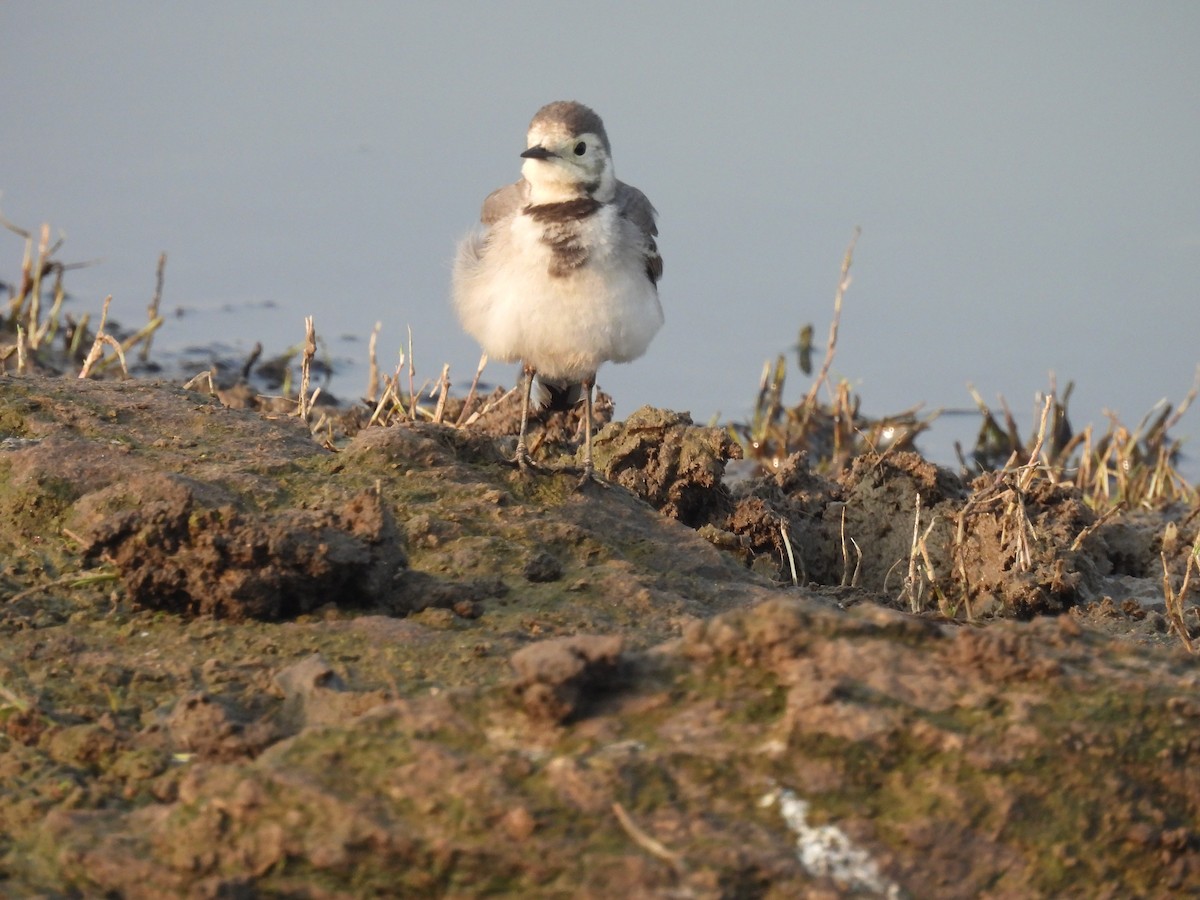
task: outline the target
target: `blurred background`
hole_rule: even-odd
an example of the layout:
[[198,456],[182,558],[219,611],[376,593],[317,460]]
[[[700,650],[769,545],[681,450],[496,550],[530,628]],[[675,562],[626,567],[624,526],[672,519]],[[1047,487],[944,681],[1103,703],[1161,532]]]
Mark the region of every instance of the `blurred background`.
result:
[[[642,360],[601,370],[599,385],[614,395],[620,417],[647,403],[730,420],[750,415],[764,361],[788,350],[806,322],[823,348],[843,254],[856,226],[861,227],[832,375],[851,381],[871,416],[915,406],[970,408],[969,382],[991,403],[1003,393],[1028,431],[1040,389],[1076,381],[1070,412],[1077,427],[1115,412],[1132,427],[1159,399],[1181,400],[1191,386],[1200,354],[1200,8],[1195,3],[572,3],[81,3],[49,1],[0,4],[0,212],[27,229],[46,221],[67,234],[62,261],[101,260],[67,277],[75,308],[96,314],[104,294],[114,294],[112,317],[131,327],[143,323],[160,250],[169,252],[162,309],[174,314],[155,338],[155,352],[221,347],[243,354],[261,340],[269,356],[303,339],[303,317],[311,314],[337,370],[329,389],[348,400],[365,390],[368,335],[380,321],[379,363],[392,370],[411,330],[418,381],[436,378],[445,362],[463,390],[478,363],[478,348],[458,327],[447,299],[455,243],[473,225],[486,192],[517,177],[527,121],[545,101],[577,98],[605,118],[619,177],[645,190],[660,212],[665,327]],[[919,443],[939,461],[950,461],[953,438],[972,439],[978,418],[944,419]],[[0,231],[0,279],[17,279],[23,242]],[[1200,408],[1176,429],[1195,458]],[[491,363],[484,378],[509,385],[517,367]],[[811,382],[793,367],[787,396],[798,401]]]

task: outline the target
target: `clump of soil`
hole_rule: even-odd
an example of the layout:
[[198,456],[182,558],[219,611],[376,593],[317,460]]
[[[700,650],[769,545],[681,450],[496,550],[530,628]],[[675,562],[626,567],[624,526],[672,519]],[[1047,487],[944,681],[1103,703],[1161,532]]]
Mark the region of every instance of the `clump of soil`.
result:
[[[727,443],[679,415],[649,410],[607,428],[595,448],[614,484],[577,490],[575,472],[522,473],[506,461],[505,439],[431,423],[366,428],[337,453],[317,445],[296,418],[266,419],[166,385],[0,378],[0,894],[51,896],[874,896],[1149,896],[1200,891],[1197,666],[1164,624],[1161,553],[1176,587],[1200,516],[1189,510],[1097,520],[1073,493],[1038,480],[964,482],[908,453],[860,459],[839,479],[822,478],[796,456],[775,474],[723,485]],[[892,610],[908,572],[918,494],[929,569],[995,620],[974,624]],[[791,588],[789,548],[803,577]]]
[[727,514],[731,506],[729,493],[722,481],[726,461],[741,457],[740,446],[721,428],[695,426],[687,414],[642,407],[624,421],[608,425],[595,437],[593,453],[596,468],[607,480],[628,489],[668,516],[695,527]]
[[1102,530],[1095,530],[1096,516],[1074,488],[1040,480],[1021,486],[1008,476],[984,475],[968,486],[957,476],[909,451],[860,457],[834,482],[809,472],[801,455],[788,460],[779,473],[741,482],[734,496],[735,508],[722,525],[755,554],[771,558],[777,579],[786,579],[793,559],[803,581],[823,587],[854,587],[870,597],[887,598],[901,606],[912,592],[910,573],[916,569],[943,612],[964,609],[975,615],[1007,614],[1021,617],[1062,612],[1093,597],[1102,588],[1102,577],[1115,569]]
[[618,676],[622,640],[615,636],[580,635],[536,643],[522,649],[512,656],[512,662],[516,677],[514,688],[528,713],[533,717],[560,723],[579,715],[590,692],[611,688]]
[[352,606],[389,603],[396,593],[407,560],[391,514],[378,494],[366,490],[334,509],[286,510],[272,516],[246,514],[231,506],[208,508],[198,505],[196,493],[183,478],[150,475],[114,485],[86,496],[76,507],[76,530],[90,540],[84,554],[102,557],[118,569],[129,600],[142,607],[194,615],[270,619],[292,617],[331,602]]

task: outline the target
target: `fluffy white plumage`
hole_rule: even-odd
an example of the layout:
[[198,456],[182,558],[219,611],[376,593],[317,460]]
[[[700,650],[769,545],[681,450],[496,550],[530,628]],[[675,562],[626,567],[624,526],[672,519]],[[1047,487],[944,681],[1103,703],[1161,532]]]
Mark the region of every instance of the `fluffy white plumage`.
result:
[[576,102],[560,101],[541,108],[530,125],[520,181],[494,191],[483,203],[482,227],[460,243],[453,276],[453,304],[464,328],[492,358],[524,364],[527,384],[517,462],[527,465],[524,440],[532,376],[559,388],[582,384],[588,406],[586,416],[587,457],[585,477],[590,477],[591,388],[598,368],[606,361],[626,362],[641,356],[664,322],[656,285],[663,269],[656,245],[655,211],[643,193],[615,178],[608,138],[601,120],[592,110]]

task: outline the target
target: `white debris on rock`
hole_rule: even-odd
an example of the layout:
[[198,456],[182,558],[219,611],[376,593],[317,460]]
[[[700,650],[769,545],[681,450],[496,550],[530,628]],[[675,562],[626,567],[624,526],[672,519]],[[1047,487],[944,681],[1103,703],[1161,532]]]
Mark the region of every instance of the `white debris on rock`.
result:
[[766,809],[778,802],[783,820],[796,835],[797,856],[804,869],[814,877],[829,878],[844,889],[870,892],[894,900],[904,896],[899,886],[882,875],[877,865],[866,850],[857,847],[841,829],[833,825],[812,826],[806,821],[810,805],[789,789],[781,788],[763,796],[759,804]]

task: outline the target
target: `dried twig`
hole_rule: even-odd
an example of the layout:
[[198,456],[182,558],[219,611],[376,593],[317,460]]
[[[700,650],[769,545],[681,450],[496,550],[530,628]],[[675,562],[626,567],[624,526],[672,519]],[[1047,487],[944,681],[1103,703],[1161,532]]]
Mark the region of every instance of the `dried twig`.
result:
[[786,553],[789,563],[793,586],[799,586],[799,580],[795,558],[788,531],[788,520],[784,517],[780,517],[779,526]]
[[518,391],[520,386],[516,385],[498,397],[486,403],[478,410],[470,415],[465,422],[462,423],[462,427],[469,427],[481,417],[489,412],[515,395]]
[[680,872],[684,867],[684,861],[682,855],[669,849],[638,826],[619,802],[613,802],[612,809],[619,823],[634,842],[651,854],[666,862]]
[[13,603],[46,591],[65,586],[75,588],[90,586],[95,584],[118,581],[120,576],[115,570],[94,570],[87,572],[78,572],[63,576],[55,580],[33,586],[14,594],[8,598],[6,602]]
[[417,395],[414,390],[415,370],[415,361],[413,355],[412,333],[411,326],[407,326],[408,344],[408,368],[409,408],[408,412],[411,421],[416,421],[417,407]]
[[164,250],[159,257],[156,273],[156,283],[154,292],[147,308],[148,318],[148,325],[143,330],[145,334],[145,339],[138,357],[140,362],[146,363],[149,359],[154,331],[162,324],[162,318],[159,313],[163,290],[165,269],[167,255]]
[[380,379],[376,351],[378,337],[382,326],[381,322],[377,321],[374,326],[369,341],[368,353],[369,359],[369,370],[368,383],[365,398],[368,403],[374,403],[379,390]]
[[469,413],[472,404],[475,398],[480,378],[488,359],[487,354],[483,353],[480,358],[478,366],[467,395],[464,401],[459,415],[455,423],[456,426],[462,426]]
[[449,365],[444,363],[439,383],[438,397],[432,421],[436,424],[441,424],[443,419],[450,386],[450,382],[448,374],[449,370]]
[[85,379],[89,377],[91,370],[101,358],[103,346],[107,345],[113,347],[120,361],[122,371],[127,378],[128,372],[122,346],[117,340],[104,331],[109,307],[112,299],[111,293],[104,300],[100,324],[91,349],[85,359],[78,378]]
[[902,598],[907,598],[910,611],[917,614],[921,608],[920,600],[922,592],[918,587],[917,566],[917,559],[919,548],[921,497],[918,491],[915,500],[915,511],[908,570]]
[[[302,421],[308,423],[312,403],[308,397],[308,389],[310,381],[311,363],[316,351],[316,340],[313,316],[305,316],[305,341],[301,363],[301,381],[298,400],[298,414]],[[315,394],[311,400],[315,400]]]
[[1047,396],[1043,405],[1039,427],[1034,446],[1030,452],[1028,461],[1017,483],[1018,489],[1023,492],[1028,490],[1041,464],[1041,453],[1045,442],[1049,413],[1054,403],[1055,398],[1053,392]]
[[28,360],[26,350],[26,342],[24,330],[22,326],[18,324],[16,330],[16,337],[18,364],[17,369],[18,374],[27,374],[28,370]]
[[1179,636],[1188,652],[1196,652],[1185,619],[1185,601],[1190,588],[1191,578],[1194,569],[1200,574],[1200,531],[1188,552],[1182,582],[1178,592],[1173,587],[1167,558],[1168,552],[1178,545],[1178,528],[1173,522],[1168,524],[1163,540],[1163,548],[1160,552],[1160,558],[1163,570],[1164,599],[1168,618],[1172,628]]
[[1124,509],[1123,505],[1119,504],[1109,508],[1102,514],[1095,521],[1080,532],[1073,541],[1070,548],[1072,552],[1077,551],[1081,548],[1085,540],[1112,518],[1115,514]]
[[834,310],[829,332],[825,357],[818,375],[814,380],[802,405],[807,420],[816,406],[816,396],[822,384],[827,382],[829,372],[835,354],[840,317],[844,295],[850,284],[851,280],[849,273],[856,244],[861,232],[861,228],[856,228],[845,253],[838,285],[835,294]]
[[843,560],[843,570],[841,580],[841,586],[857,586],[862,562],[862,553],[860,547],[853,538],[849,538],[850,543],[854,546],[857,555],[853,571],[851,571],[847,542],[846,523],[846,508],[844,504],[841,509],[840,525],[841,549]]

